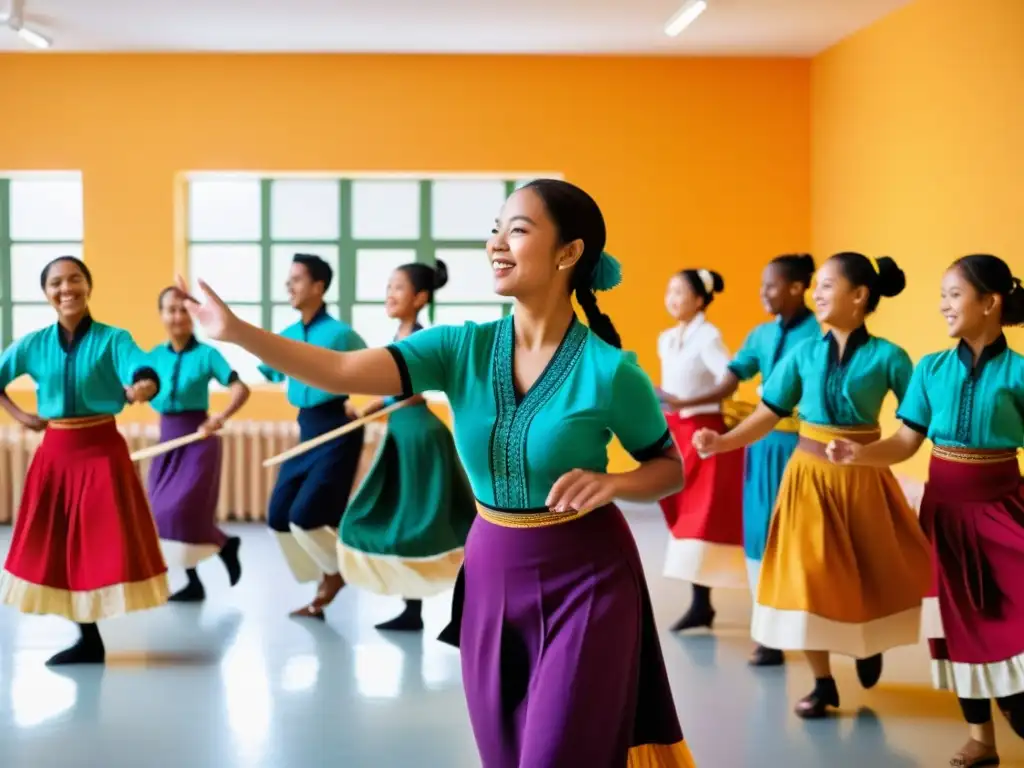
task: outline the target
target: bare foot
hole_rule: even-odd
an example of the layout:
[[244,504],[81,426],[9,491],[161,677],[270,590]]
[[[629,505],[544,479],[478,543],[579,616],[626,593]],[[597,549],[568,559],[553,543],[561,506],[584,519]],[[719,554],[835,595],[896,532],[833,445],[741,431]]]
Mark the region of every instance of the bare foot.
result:
[[988,745],[971,738],[951,759],[949,765],[958,768],[980,768],[984,766],[999,766],[1000,760],[994,745]]

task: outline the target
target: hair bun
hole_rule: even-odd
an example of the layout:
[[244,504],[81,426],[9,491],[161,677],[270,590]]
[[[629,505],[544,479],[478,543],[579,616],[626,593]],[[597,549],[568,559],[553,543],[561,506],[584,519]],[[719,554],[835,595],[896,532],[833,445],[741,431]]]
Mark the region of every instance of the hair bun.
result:
[[717,272],[709,270],[712,278],[714,294],[720,293],[724,291],[725,285],[723,277]]
[[889,257],[881,257],[876,260],[878,271],[878,279],[877,286],[880,295],[886,297],[894,297],[900,294],[906,286],[906,278],[904,273],[893,259]]
[[433,268],[434,274],[434,290],[438,290],[446,285],[448,281],[448,270],[446,265],[442,260],[437,259]]
[[809,278],[813,276],[816,270],[816,264],[812,255],[808,254],[798,254],[795,258],[796,264],[801,273],[807,274]]

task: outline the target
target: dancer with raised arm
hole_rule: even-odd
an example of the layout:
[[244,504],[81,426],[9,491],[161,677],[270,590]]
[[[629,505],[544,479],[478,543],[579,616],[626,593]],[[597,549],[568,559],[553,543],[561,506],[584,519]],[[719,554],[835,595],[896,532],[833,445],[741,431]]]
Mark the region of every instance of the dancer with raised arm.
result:
[[[344,585],[337,559],[338,528],[354,483],[364,442],[364,428],[359,429],[288,460],[281,466],[269,504],[268,524],[275,533],[293,575],[300,582],[319,582],[316,595],[310,603],[292,612],[292,616],[324,620],[324,610],[335,598]],[[333,279],[333,270],[328,263],[316,255],[296,254],[289,272],[287,288],[292,306],[301,313],[300,320],[282,331],[281,337],[338,352],[365,349],[365,342],[350,326],[328,314],[324,296]],[[348,393],[309,385],[309,379],[300,379],[278,370],[272,362],[263,357],[261,371],[269,381],[282,382],[287,378],[288,402],[297,408],[301,442],[310,440],[353,421],[355,414],[348,400]]]
[[[422,599],[452,588],[462,564],[465,542],[476,513],[472,490],[459,460],[450,431],[430,409],[422,395],[414,395],[388,417],[387,429],[370,469],[355,492],[342,519],[339,535],[339,561],[345,582],[382,594],[403,595],[406,607],[397,617],[376,626],[381,631],[422,631]],[[434,292],[447,283],[447,267],[440,260],[433,266],[416,262],[397,267],[388,282],[385,311],[400,322],[396,342],[422,330],[418,320],[420,312],[434,301]],[[402,398],[389,397],[370,404],[364,414],[374,413]]]
[[845,252],[833,256],[818,270],[814,298],[818,319],[832,329],[822,337],[802,341],[773,369],[755,413],[725,435],[706,429],[693,436],[696,450],[709,454],[738,449],[766,436],[781,420],[799,409],[801,421],[798,448],[786,467],[768,537],[752,625],[754,641],[774,649],[804,651],[816,678],[814,690],[797,703],[796,712],[801,718],[820,718],[839,705],[839,692],[831,673],[830,652],[855,657],[859,680],[866,689],[874,686],[882,674],[882,653],[891,648],[918,642],[922,600],[928,589],[931,555],[915,515],[890,470],[865,467],[835,467],[825,457],[825,447],[833,437],[868,443],[879,436],[878,419],[885,397],[891,391],[902,401],[913,368],[905,350],[866,331],[865,318],[876,309],[881,298],[899,295],[905,285],[905,277],[892,258],[873,260],[859,253]]
[[[198,602],[205,599],[205,590],[196,567],[209,556],[218,555],[226,568],[231,586],[236,585],[241,577],[239,554],[240,537],[228,537],[215,522],[221,479],[222,445],[217,433],[248,399],[249,390],[217,349],[195,339],[191,317],[184,307],[184,294],[176,287],[167,287],[158,296],[158,308],[169,340],[152,349],[148,358],[165,386],[150,404],[160,415],[160,442],[166,442],[200,431],[210,435],[206,439],[183,446],[155,458],[150,467],[148,482],[149,497],[165,557],[169,564],[185,568],[188,583],[168,599],[175,602]],[[229,389],[232,396],[228,407],[220,414],[209,415],[209,385],[213,379]]]
[[[681,407],[695,407],[710,403],[720,403],[733,396],[741,383],[760,375],[762,386],[785,355],[803,340],[820,336],[820,326],[806,304],[806,292],[810,288],[815,270],[814,259],[808,254],[779,255],[765,267],[762,277],[761,300],[766,311],[775,316],[775,320],[758,326],[751,332],[731,362],[723,379],[702,396],[682,399]],[[755,602],[767,536],[784,470],[798,443],[798,422],[795,416],[782,419],[767,436],[747,446],[744,464],[743,507],[743,538],[749,585]],[[777,666],[784,663],[784,654],[779,650],[757,645],[749,661],[752,666]]]
[[[167,571],[150,509],[124,440],[113,419],[128,403],[147,402],[159,392],[159,378],[127,331],[95,321],[88,310],[94,280],[87,266],[77,258],[63,255],[43,268],[40,281],[44,294],[57,313],[57,323],[20,338],[0,356],[0,406],[27,428],[46,433],[29,467],[7,558],[0,580],[0,600],[24,613],[59,615],[79,624],[79,642],[49,659],[48,666],[105,662],[105,648],[96,621],[162,605],[168,598]],[[25,373],[36,382],[38,416],[23,412],[3,391],[12,381]]]
[[[632,354],[622,352],[613,324],[599,309],[594,291],[612,288],[620,281],[619,264],[603,252],[605,229],[602,213],[589,195],[567,182],[539,179],[516,191],[505,204],[487,246],[498,294],[515,299],[514,315],[497,322],[425,329],[386,348],[342,354],[280,338],[240,321],[206,285],[206,302],[190,306],[211,335],[239,344],[278,369],[328,391],[407,396],[429,390],[446,391],[454,413],[456,443],[477,499],[479,513],[466,544],[464,569],[456,588],[452,623],[442,637],[461,646],[464,687],[482,764],[492,768],[558,768],[571,765],[606,768],[636,765],[684,768],[694,765],[681,733],[666,674],[639,555],[616,498],[652,502],[678,490],[683,474],[653,387]],[[607,445],[613,433],[638,460],[638,469],[608,475]],[[570,299],[573,292],[587,317],[589,329],[577,320]]]
[[934,444],[919,518],[931,541],[934,570],[932,597],[925,602],[934,684],[957,694],[970,732],[969,740],[952,758],[949,765],[966,767],[999,765],[990,701],[994,698],[1018,735],[1024,738],[1024,546],[1024,488],[1016,453],[1024,444],[1024,356],[1008,348],[1003,326],[1024,325],[1024,290],[1005,262],[989,254],[974,254],[955,261],[943,278],[940,308],[952,337],[960,340],[955,348],[925,356],[917,366],[898,414],[904,425],[891,437],[868,445],[837,439],[828,446],[831,459],[838,464],[886,467],[907,460],[918,451],[927,436]]
[[720,401],[709,401],[693,406],[688,401],[704,396],[727,376],[730,357],[718,329],[705,316],[715,297],[724,290],[724,281],[718,273],[705,269],[685,269],[669,278],[664,305],[677,325],[661,334],[657,343],[662,370],[662,384],[659,395],[667,411],[667,422],[683,459],[684,489],[659,502],[670,531],[664,569],[665,576],[691,582],[693,595],[690,607],[671,628],[672,632],[701,627],[712,627],[715,615],[711,600],[711,588],[746,588],[746,576],[742,545],[742,495],[743,451],[738,451],[705,458],[700,457],[690,444],[694,433],[703,428],[727,431]]

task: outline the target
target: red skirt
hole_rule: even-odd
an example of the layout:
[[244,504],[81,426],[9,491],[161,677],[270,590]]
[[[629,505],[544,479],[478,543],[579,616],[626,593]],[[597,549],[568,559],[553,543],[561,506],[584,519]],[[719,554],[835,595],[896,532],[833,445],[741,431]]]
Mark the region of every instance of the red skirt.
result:
[[164,604],[168,596],[167,570],[162,556],[155,524],[125,442],[111,417],[92,417],[52,422],[34,456],[28,472],[9,551],[0,582],[0,602],[15,606],[24,613],[59,615],[84,624]]
[[943,448],[934,449],[920,514],[921,523],[932,544],[934,574],[930,599],[925,600],[925,628],[933,660],[933,676],[936,687],[955,691],[960,698],[983,698],[1004,697],[1024,692],[1024,486],[1014,452],[997,453]]
[[665,576],[711,587],[748,588],[746,565],[743,549],[743,508],[744,452],[737,451],[701,458],[692,445],[692,436],[698,429],[709,428],[723,434],[727,430],[721,414],[701,414],[684,418],[671,412],[666,416],[670,430],[683,460],[685,484],[683,490],[662,500],[660,504],[671,534],[665,564]]

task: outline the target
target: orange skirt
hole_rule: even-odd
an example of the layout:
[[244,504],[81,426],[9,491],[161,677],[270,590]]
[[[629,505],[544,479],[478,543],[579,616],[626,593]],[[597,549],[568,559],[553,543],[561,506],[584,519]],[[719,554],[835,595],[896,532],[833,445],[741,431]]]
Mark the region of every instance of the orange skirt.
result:
[[839,428],[805,424],[801,426],[801,443],[786,468],[768,537],[752,624],[753,638],[763,645],[783,650],[828,651],[863,659],[897,646],[916,644],[919,639],[922,601],[930,587],[931,561],[929,546],[916,517],[889,469],[834,465],[822,456],[826,442],[838,436],[864,443],[877,439],[878,429]]

